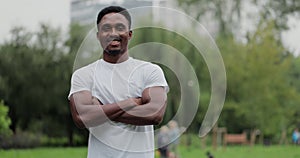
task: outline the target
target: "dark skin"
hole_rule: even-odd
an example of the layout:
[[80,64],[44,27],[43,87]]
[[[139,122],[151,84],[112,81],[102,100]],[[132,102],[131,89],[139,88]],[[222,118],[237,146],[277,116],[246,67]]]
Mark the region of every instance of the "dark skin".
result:
[[[167,98],[166,93],[163,87],[158,86],[156,87],[150,87],[145,89],[142,93],[140,98],[129,98],[116,103],[103,105],[97,98],[93,97],[90,91],[80,91],[71,95],[70,100],[70,106],[73,119],[76,125],[80,128],[93,127],[101,124],[109,120],[135,125],[155,125],[161,122],[165,111]],[[129,23],[123,15],[116,13],[109,13],[103,17],[98,25],[98,30],[97,37],[103,49],[103,60],[110,63],[120,63],[125,61],[129,58],[128,49],[128,41],[132,38],[132,33],[129,29]],[[119,51],[119,54],[110,54],[109,51]]]
[[[111,14],[107,14],[103,17],[98,25],[98,28],[99,32],[97,32],[97,37],[103,49],[103,60],[104,60],[111,63],[120,63],[127,60],[129,58],[128,49],[128,42],[132,37],[132,31],[129,30],[129,24],[127,20],[123,15],[114,13],[109,13]],[[120,51],[120,53],[116,55],[111,55],[106,52],[109,51],[114,51],[113,50],[117,51],[116,50]]]

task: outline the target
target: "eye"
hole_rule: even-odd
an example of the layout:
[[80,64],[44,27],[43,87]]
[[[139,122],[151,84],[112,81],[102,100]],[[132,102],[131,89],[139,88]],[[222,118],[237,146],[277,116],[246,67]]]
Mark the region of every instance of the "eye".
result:
[[126,27],[124,26],[126,25],[121,24],[117,24],[116,26],[116,30],[120,31],[124,31]]
[[111,30],[111,26],[109,25],[103,25],[101,28],[102,31],[106,32]]

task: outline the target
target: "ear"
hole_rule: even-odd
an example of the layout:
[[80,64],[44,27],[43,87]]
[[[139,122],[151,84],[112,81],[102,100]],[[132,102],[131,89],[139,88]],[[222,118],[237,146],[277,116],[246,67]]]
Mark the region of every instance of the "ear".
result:
[[97,30],[96,34],[96,38],[99,40],[100,40],[99,36],[99,32]]
[[131,29],[129,32],[129,39],[133,38],[132,37],[133,31]]

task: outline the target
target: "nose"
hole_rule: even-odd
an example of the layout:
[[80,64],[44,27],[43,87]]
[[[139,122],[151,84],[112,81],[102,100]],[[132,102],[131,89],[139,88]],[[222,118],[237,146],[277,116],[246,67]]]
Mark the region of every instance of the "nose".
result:
[[119,35],[118,34],[118,32],[114,27],[111,31],[111,36]]

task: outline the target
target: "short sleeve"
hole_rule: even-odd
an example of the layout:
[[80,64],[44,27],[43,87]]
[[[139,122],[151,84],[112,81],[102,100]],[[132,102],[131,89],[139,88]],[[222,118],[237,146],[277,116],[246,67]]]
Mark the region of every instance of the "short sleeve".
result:
[[147,65],[147,70],[145,70],[146,74],[145,88],[147,88],[157,86],[161,86],[165,88],[166,92],[170,91],[169,90],[169,88],[163,72],[161,68],[157,65],[152,64],[148,66]]
[[90,68],[88,67],[84,67],[79,69],[74,72],[71,78],[71,86],[70,91],[68,97],[69,100],[70,98],[70,96],[75,93],[80,91],[87,90],[91,91],[92,90],[93,82],[93,74]]

